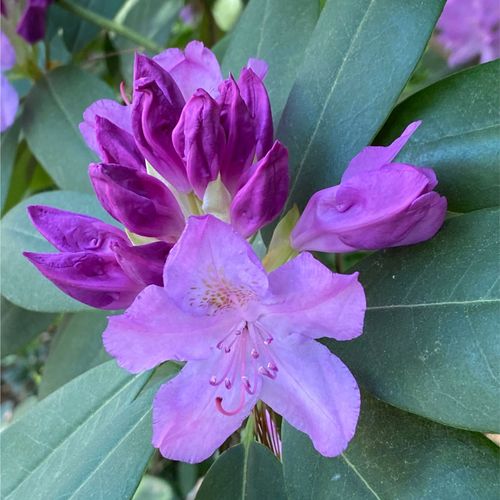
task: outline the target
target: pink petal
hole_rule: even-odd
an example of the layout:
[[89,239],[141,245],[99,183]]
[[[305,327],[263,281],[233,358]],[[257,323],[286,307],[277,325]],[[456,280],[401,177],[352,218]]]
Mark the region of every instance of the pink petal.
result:
[[210,360],[188,362],[179,375],[161,387],[156,396],[153,405],[153,445],[158,448],[165,458],[191,463],[197,463],[209,458],[216,449],[234,432],[239,428],[257,401],[260,387],[253,396],[243,393],[246,399],[240,411],[231,416],[224,415],[216,409],[215,398],[222,397],[224,408],[234,409],[240,406],[241,387],[235,386],[228,391],[223,384],[216,387],[210,385],[209,380],[217,371],[220,353],[216,353]]
[[416,121],[407,126],[401,136],[388,146],[370,146],[365,148],[357,155],[352,159],[348,167],[342,177],[342,183],[350,178],[364,172],[369,171],[376,170],[389,163],[393,160],[406,144],[413,134],[421,124],[421,121]]
[[309,435],[317,451],[325,456],[331,457],[339,455],[347,446],[354,434],[359,414],[360,404],[360,395],[356,381],[346,366],[325,347],[314,341],[306,340],[300,336],[287,338],[286,342],[278,339],[273,351],[276,355],[276,363],[279,370],[274,380],[264,380],[261,392],[261,399],[297,429]]
[[5,71],[11,69],[15,65],[16,61],[16,55],[15,50],[11,43],[9,39],[4,33],[0,31],[0,70]]
[[153,58],[156,62],[172,75],[183,95],[185,100],[188,100],[198,88],[202,88],[213,97],[218,96],[218,87],[222,80],[222,75],[220,66],[215,55],[199,41],[193,41],[188,43],[184,51],[177,49],[168,49]]
[[251,69],[261,80],[265,80],[264,79],[267,74],[268,70],[268,64],[264,60],[253,58],[249,58],[246,68]]
[[262,160],[258,163],[252,176],[238,192],[232,202],[230,207],[231,221],[234,226],[242,236],[247,237],[253,234],[279,215],[287,199],[289,179],[288,174],[288,150],[277,140],[272,148]]
[[123,315],[110,317],[108,326],[103,335],[103,342],[108,353],[117,359],[119,365],[130,372],[137,373],[151,368],[167,360],[189,360],[206,359],[212,354],[212,348],[225,330],[229,331],[235,320],[231,315],[223,315],[215,317],[197,317],[187,314],[178,308],[169,298],[164,288],[152,285],[144,289]]
[[364,291],[358,280],[358,272],[351,275],[335,274],[308,253],[303,253],[269,274],[270,290],[274,297],[274,304],[268,306],[267,314],[258,320],[270,330],[284,337],[295,332],[312,338],[329,337],[339,340],[347,340],[359,336],[362,332],[366,302]]
[[13,124],[16,116],[19,104],[19,98],[17,92],[8,80],[3,74],[0,74],[0,132],[3,132]]
[[243,306],[256,300],[267,291],[268,282],[266,274],[260,261],[248,243],[229,225],[212,216],[208,215],[201,217],[190,217],[181,238],[172,250],[165,266],[164,280],[167,292],[174,302],[185,311],[195,315],[218,314],[235,306]]

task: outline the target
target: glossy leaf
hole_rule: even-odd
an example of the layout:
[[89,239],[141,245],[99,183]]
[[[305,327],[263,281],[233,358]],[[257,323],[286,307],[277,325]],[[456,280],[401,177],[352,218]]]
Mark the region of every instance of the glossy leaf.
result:
[[91,309],[90,308],[66,295],[39,273],[37,269],[22,255],[22,251],[47,252],[56,251],[34,227],[28,218],[26,207],[33,204],[41,204],[89,215],[102,219],[109,223],[113,223],[109,216],[100,206],[94,195],[65,191],[58,191],[39,194],[25,200],[16,206],[5,215],[2,221],[1,236],[1,254],[2,294],[10,301],[19,306],[33,311],[50,312],[73,312]]
[[500,161],[500,95],[498,91],[498,77],[500,73],[500,59],[491,63],[479,65],[458,73],[436,83],[416,93],[397,106],[377,138],[376,143],[385,144],[390,142],[401,133],[407,124],[418,119],[424,122],[398,157],[398,161],[435,168],[439,180],[438,191],[447,196],[450,210],[460,212],[498,206],[500,199],[500,174],[498,168]]
[[105,351],[102,342],[102,333],[106,328],[109,311],[92,311],[69,315],[64,319],[51,343],[49,354],[43,369],[42,379],[38,391],[39,398],[43,398],[79,375],[111,359]]
[[319,2],[307,0],[252,0],[245,9],[241,17],[231,35],[231,39],[223,60],[224,75],[231,71],[237,76],[250,57],[263,59],[269,64],[269,70],[265,80],[272,106],[274,119],[277,124],[296,75],[303,58],[305,48],[319,16]]
[[39,313],[25,310],[13,304],[2,296],[0,305],[1,317],[1,325],[0,329],[1,339],[1,356],[3,357],[16,352],[27,344],[37,336],[48,328],[56,320],[56,315],[47,313]]
[[449,428],[398,410],[364,394],[360,419],[355,437],[343,454],[335,458],[326,458],[317,453],[306,435],[285,424],[283,432],[283,468],[289,500],[378,499],[429,499],[452,500],[459,498],[495,498],[499,485],[497,470],[499,456],[497,447],[482,435]]
[[328,346],[346,362],[360,382],[374,395],[398,407],[437,421],[458,427],[487,432],[499,432],[499,403],[500,350],[498,345],[500,292],[499,279],[500,272],[499,247],[499,210],[483,210],[450,219],[434,239],[419,245],[385,251],[367,257],[356,267],[366,291],[368,308],[363,335],[348,343],[328,341]]
[[0,210],[3,211],[5,206],[10,185],[16,155],[20,132],[20,122],[18,119],[5,133],[1,134],[0,144],[1,166],[0,205]]
[[[124,3],[122,7],[118,12],[115,18],[116,21],[162,46],[166,45],[174,23],[183,4],[182,0],[133,0]],[[134,57],[134,53],[137,48],[137,44],[121,36],[118,36],[113,39],[114,44],[121,53],[122,72],[129,83],[132,77]]]
[[266,448],[255,441],[246,448],[241,444],[231,448],[221,455],[211,467],[203,481],[196,498],[198,500],[249,500],[270,499],[277,500],[286,499],[283,480],[282,467],[278,459]]
[[151,405],[154,389],[138,394],[149,378],[149,373],[133,376],[117,367],[113,360],[82,375],[61,388],[39,403],[7,428],[2,434],[1,456],[2,460],[1,487],[2,498],[6,500],[29,498],[33,500],[52,498],[69,498],[86,500],[94,497],[97,491],[104,498],[130,498],[135,490],[153,451],[151,444]]
[[111,90],[106,84],[93,75],[71,66],[57,68],[40,78],[27,96],[22,117],[22,128],[31,150],[59,187],[76,191],[92,191],[87,172],[88,164],[96,160],[96,157],[85,144],[78,128],[84,110],[95,100],[114,97]]
[[444,2],[435,0],[409,0],[402,2],[387,0],[329,0],[324,7],[305,53],[304,60],[284,110],[278,130],[278,138],[289,148],[292,182],[288,208],[295,202],[302,208],[315,191],[337,183],[352,157],[369,144],[388,115],[409,78],[425,47]]

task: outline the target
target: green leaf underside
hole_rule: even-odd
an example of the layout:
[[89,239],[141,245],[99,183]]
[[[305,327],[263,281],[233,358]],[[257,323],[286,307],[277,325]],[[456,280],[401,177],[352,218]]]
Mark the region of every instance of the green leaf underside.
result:
[[500,406],[498,398],[500,357],[498,346],[500,290],[499,230],[499,209],[485,209],[450,219],[432,240],[415,246],[386,250],[365,258],[356,268],[366,291],[368,305],[363,336],[349,342],[325,341],[330,349],[341,357],[358,379],[372,394],[393,405],[442,423],[483,432],[500,432],[498,417]]
[[253,441],[247,449],[241,444],[227,450],[212,466],[204,479],[196,498],[198,500],[258,500],[265,499],[282,500],[286,499],[281,464],[269,450],[260,444]]
[[246,66],[249,58],[265,59],[269,66],[269,70],[265,82],[272,106],[274,122],[277,124],[296,75],[299,66],[303,59],[305,48],[319,16],[319,2],[307,0],[252,0],[245,9],[237,25],[231,34],[230,44],[225,53],[222,66],[225,76],[230,72],[237,76],[242,67]]
[[42,379],[38,391],[39,398],[44,398],[57,389],[79,375],[111,359],[105,351],[102,342],[102,334],[106,327],[109,311],[92,311],[69,315],[63,321],[50,345],[49,355],[44,365]]
[[0,329],[1,339],[1,354],[2,358],[8,355],[16,352],[27,344],[37,336],[48,328],[55,319],[57,315],[51,314],[28,311],[13,304],[2,296],[0,308],[1,314],[1,325]]
[[401,411],[363,394],[360,419],[355,436],[346,451],[336,458],[326,458],[316,452],[307,436],[285,423],[283,431],[283,467],[288,500],[379,499],[427,499],[454,500],[458,498],[470,498],[493,499],[497,497],[498,487],[498,448],[482,435],[443,426]]
[[38,80],[27,97],[22,116],[23,131],[32,152],[60,188],[77,191],[91,192],[92,190],[87,171],[89,163],[94,162],[97,158],[84,142],[78,127],[85,109],[93,102],[100,99],[113,98],[113,93],[107,85],[95,76],[72,66],[65,66],[48,73]]
[[500,199],[500,116],[500,95],[498,91],[498,79],[500,72],[500,60],[467,69],[438,82],[414,94],[396,107],[376,140],[376,144],[387,144],[397,137],[408,123],[421,119],[423,123],[399,155],[396,160],[416,165],[433,167],[436,171],[439,182],[437,190],[447,197],[450,210],[460,212],[498,206]]
[[10,301],[19,306],[33,311],[48,312],[75,312],[89,309],[89,307],[67,296],[48,280],[22,255],[22,251],[47,252],[52,252],[56,251],[34,227],[28,218],[26,207],[33,204],[47,205],[96,217],[109,223],[113,223],[112,219],[100,206],[95,196],[88,194],[66,191],[58,191],[38,194],[20,203],[6,214],[2,220],[1,237],[1,256],[2,294]]
[[296,202],[301,209],[316,190],[337,184],[349,161],[364,147],[368,145],[388,115],[409,78],[425,47],[444,2],[433,0],[411,0],[403,2],[388,0],[330,0],[325,6],[307,47],[304,60],[285,107],[277,133],[279,139],[289,148],[292,179],[288,208]]
[[151,443],[151,403],[156,387],[138,395],[150,376],[149,372],[134,377],[116,366],[113,360],[95,368],[70,382],[46,398],[8,427],[2,434],[2,473],[1,492],[4,499],[24,499],[68,498],[85,500],[93,497],[97,491],[104,498],[116,500],[131,497],[139,482],[153,450]]

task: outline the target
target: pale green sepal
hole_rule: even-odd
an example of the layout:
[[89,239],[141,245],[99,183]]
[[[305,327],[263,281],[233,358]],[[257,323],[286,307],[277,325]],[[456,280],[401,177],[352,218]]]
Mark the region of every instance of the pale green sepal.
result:
[[208,184],[204,194],[202,207],[203,213],[211,214],[224,221],[230,223],[230,213],[231,195],[224,185],[219,174],[217,179]]
[[135,246],[147,244],[159,241],[159,240],[155,238],[142,236],[132,232],[125,228],[125,231],[129,239],[132,243]]

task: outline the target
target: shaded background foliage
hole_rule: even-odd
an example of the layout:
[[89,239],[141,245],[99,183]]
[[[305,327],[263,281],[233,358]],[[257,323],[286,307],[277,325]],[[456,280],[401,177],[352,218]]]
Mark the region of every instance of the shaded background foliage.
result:
[[149,48],[182,47],[191,39],[200,39],[217,53],[225,73],[237,73],[249,56],[266,59],[270,67],[266,83],[273,106],[276,134],[290,149],[292,180],[289,204],[303,206],[313,192],[336,183],[353,155],[368,144],[388,144],[411,120],[425,121],[397,160],[436,168],[440,192],[448,197],[450,217],[436,239],[421,245],[334,260],[332,256],[319,256],[327,265],[359,270],[367,293],[368,309],[364,336],[348,343],[329,341],[325,344],[349,365],[364,389],[360,423],[355,439],[344,454],[331,460],[316,454],[307,437],[283,423],[283,463],[259,443],[226,443],[227,452],[197,466],[160,460],[150,445],[150,407],[155,388],[179,368],[168,363],[154,373],[132,376],[119,369],[103,350],[100,338],[107,316],[69,298],[38,274],[21,256],[21,250],[50,251],[50,247],[27,221],[25,206],[36,202],[97,216],[113,223],[96,202],[87,175],[87,164],[95,159],[77,131],[83,110],[97,98],[117,97],[120,81],[130,83],[134,50],[145,49],[131,39],[74,14],[63,0],[50,6],[46,39],[33,47],[25,46],[14,34],[14,19],[2,19],[2,29],[13,39],[19,61],[9,75],[23,100],[15,124],[1,136],[2,282],[1,323],[2,363],[2,495],[6,498],[113,498],[158,499],[193,498],[202,477],[197,499],[269,498],[310,499],[357,498],[495,498],[498,490],[498,449],[482,433],[499,433],[498,281],[500,97],[498,93],[499,61],[469,67],[450,74],[441,50],[429,39],[445,2],[433,0],[249,0],[200,0],[185,3],[181,0],[72,0],[77,5],[147,39]]

